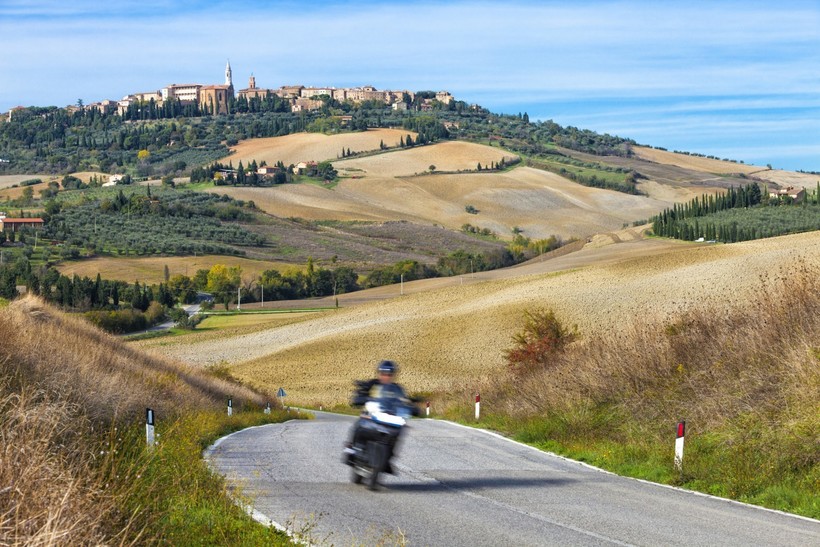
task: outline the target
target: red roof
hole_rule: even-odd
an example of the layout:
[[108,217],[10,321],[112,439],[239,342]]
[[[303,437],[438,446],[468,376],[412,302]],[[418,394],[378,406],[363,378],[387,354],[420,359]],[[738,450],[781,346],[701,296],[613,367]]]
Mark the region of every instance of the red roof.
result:
[[5,219],[0,219],[3,223],[10,224],[39,224],[45,222],[40,218],[3,218]]

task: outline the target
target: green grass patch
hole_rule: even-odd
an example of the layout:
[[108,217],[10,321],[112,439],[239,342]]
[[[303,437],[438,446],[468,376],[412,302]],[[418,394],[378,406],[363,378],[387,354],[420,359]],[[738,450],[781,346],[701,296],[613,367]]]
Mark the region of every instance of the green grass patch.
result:
[[191,183],[187,183],[178,185],[178,188],[187,190],[196,191],[202,191],[211,189],[216,187],[213,181],[202,181],[204,182]]
[[448,410],[446,417],[463,424],[494,430],[525,444],[598,467],[621,475],[684,488],[814,518],[820,518],[820,460],[816,451],[806,449],[807,431],[817,425],[809,422],[795,425],[795,435],[789,438],[780,437],[756,416],[741,416],[725,427],[706,433],[691,431],[687,434],[682,473],[674,467],[674,421],[667,424],[640,424],[609,407],[578,408],[536,416],[522,417],[483,412],[480,421],[475,421],[471,404]]
[[[145,446],[144,429],[137,428],[112,440],[110,454],[118,454],[109,461],[113,481],[120,481],[118,487],[128,489],[121,508],[122,515],[136,515],[131,525],[143,529],[142,542],[177,545],[292,545],[285,533],[261,525],[254,521],[229,497],[225,478],[210,470],[201,453],[219,437],[247,427],[284,421],[295,416],[283,411],[274,411],[269,416],[259,411],[240,412],[231,417],[215,412],[198,412],[184,417],[173,423],[163,423],[161,415],[157,417],[158,445],[151,450]],[[240,493],[234,493],[240,503],[252,502]]]

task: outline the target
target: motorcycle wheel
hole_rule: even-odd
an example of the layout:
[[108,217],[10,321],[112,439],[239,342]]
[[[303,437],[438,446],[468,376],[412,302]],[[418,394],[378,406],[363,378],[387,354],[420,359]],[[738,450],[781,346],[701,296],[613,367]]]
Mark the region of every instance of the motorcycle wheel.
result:
[[368,445],[368,452],[370,456],[371,474],[368,478],[367,485],[370,490],[376,490],[378,487],[378,478],[384,467],[386,456],[386,448],[383,444],[375,442],[370,442]]
[[356,468],[354,467],[351,472],[351,482],[355,484],[360,484],[362,481],[362,477]]

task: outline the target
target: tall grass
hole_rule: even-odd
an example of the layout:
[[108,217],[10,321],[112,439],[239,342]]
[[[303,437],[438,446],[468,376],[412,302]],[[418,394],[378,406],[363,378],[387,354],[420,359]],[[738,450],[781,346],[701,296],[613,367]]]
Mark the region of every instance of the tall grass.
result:
[[[257,543],[287,543],[281,534],[258,526],[229,500],[224,480],[210,471],[201,458],[202,449],[220,435],[245,426],[286,419],[288,415],[276,409],[270,416],[259,411],[266,401],[273,398],[184,365],[138,352],[77,318],[68,316],[32,297],[15,300],[0,311],[0,545],[148,544],[175,543],[225,544],[253,537]],[[160,442],[153,450],[146,449],[143,419],[146,406],[156,409]],[[229,419],[224,411],[227,398],[232,397],[236,414]]]
[[[720,302],[707,302],[678,316],[672,322],[643,319],[623,324],[619,334],[580,333],[580,339],[549,360],[547,366],[520,374],[511,369],[509,377],[484,388],[484,424],[509,432],[525,441],[629,475],[665,482],[820,518],[820,376],[820,271],[801,265],[795,270],[761,278],[757,298],[740,308],[728,308]],[[686,450],[682,474],[673,467],[674,424],[684,418],[687,422]],[[470,408],[451,409],[451,415],[469,419]]]

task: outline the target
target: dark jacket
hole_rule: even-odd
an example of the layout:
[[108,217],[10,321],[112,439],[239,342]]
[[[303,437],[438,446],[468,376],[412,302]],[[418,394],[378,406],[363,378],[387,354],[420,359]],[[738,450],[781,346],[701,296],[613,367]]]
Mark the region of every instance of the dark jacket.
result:
[[417,407],[411,399],[406,394],[403,388],[397,383],[384,384],[380,383],[378,379],[369,379],[371,380],[356,381],[356,391],[351,401],[352,406],[363,406],[367,401],[376,400],[380,402],[387,408],[393,408],[397,404],[407,405],[411,409],[413,416],[418,416],[419,412]]

